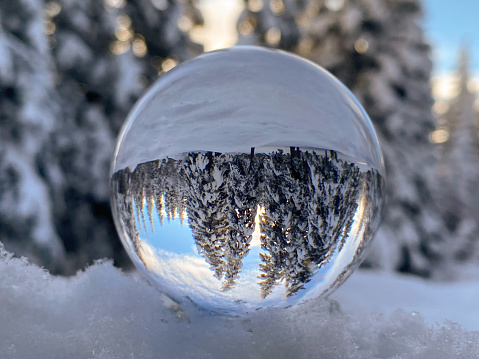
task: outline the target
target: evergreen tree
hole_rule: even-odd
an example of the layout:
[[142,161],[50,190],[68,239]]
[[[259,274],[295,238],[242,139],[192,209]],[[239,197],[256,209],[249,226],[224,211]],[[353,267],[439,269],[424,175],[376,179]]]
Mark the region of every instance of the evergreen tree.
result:
[[[65,249],[61,239],[54,225],[54,208],[49,187],[45,181],[45,167],[39,165],[38,160],[43,154],[43,148],[48,143],[56,125],[60,110],[59,97],[55,87],[53,75],[54,71],[46,37],[43,34],[43,2],[38,0],[0,1],[0,172],[0,240],[8,250],[19,256],[26,256],[34,262],[48,266],[55,273],[67,266]],[[59,167],[54,164],[50,166],[55,173],[52,184],[58,184],[61,178]]]
[[204,153],[191,153],[184,162],[185,168],[185,179],[188,184],[187,205],[188,219],[188,223],[192,231],[199,253],[203,255],[218,279],[222,279],[227,267],[227,263],[225,257],[225,245],[228,240],[228,220],[225,211],[227,207],[226,188],[225,178],[227,175],[227,166],[222,160],[220,154],[216,154],[212,152]]
[[350,233],[360,198],[361,174],[359,169],[356,165],[337,159],[337,154],[330,158],[319,156],[313,153],[310,157],[312,172],[312,181],[311,185],[312,199],[309,203],[309,212],[308,223],[309,227],[308,244],[311,260],[318,269],[329,263],[334,254],[339,252],[343,247]]
[[271,292],[274,285],[280,280],[285,280],[286,296],[292,296],[311,276],[308,265],[304,265],[307,255],[305,247],[305,241],[307,226],[307,204],[310,193],[308,188],[310,167],[302,160],[300,150],[291,149],[290,154],[285,154],[281,151],[275,152],[268,156],[264,162],[264,175],[265,187],[262,199],[262,204],[265,209],[261,223],[261,235],[262,249],[269,253],[260,255],[264,263],[259,265],[262,272],[260,277],[261,295],[264,299]]
[[421,4],[419,0],[363,0],[337,1],[309,0],[273,0],[263,1],[263,7],[254,6],[256,2],[248,0],[246,9],[239,22],[240,43],[254,43],[293,51],[323,66],[339,78],[354,92],[369,114],[376,128],[386,160],[388,179],[390,184],[387,188],[387,210],[367,265],[389,267],[397,270],[429,276],[440,271],[440,258],[446,255],[450,231],[443,223],[440,212],[431,192],[437,185],[434,170],[434,149],[427,136],[433,128],[429,82],[431,70],[430,51],[420,26],[421,16]]
[[452,276],[458,261],[475,260],[478,246],[476,235],[479,225],[479,197],[477,190],[479,183],[479,166],[477,113],[474,108],[475,96],[468,88],[470,78],[468,70],[468,52],[466,48],[461,51],[460,64],[457,74],[459,80],[457,97],[451,100],[449,110],[440,118],[445,124],[449,133],[449,140],[442,147],[442,154],[437,163],[439,180],[438,197],[438,202],[444,203],[441,207],[444,221],[456,239],[461,237],[461,241],[451,241],[449,248],[449,255],[446,259],[447,265],[445,269],[446,275]]
[[294,187],[294,191],[289,190],[293,207],[288,209],[291,212],[285,214],[290,216],[288,232],[290,239],[290,245],[286,249],[288,253],[286,261],[285,276],[286,296],[289,297],[297,293],[300,289],[304,288],[304,284],[310,281],[315,272],[316,267],[314,262],[313,255],[308,246],[308,222],[311,215],[308,210],[313,194],[311,190],[311,174],[314,165],[308,158],[309,152],[303,152],[296,148],[290,148],[290,154],[287,165]]
[[[476,121],[476,112],[474,108],[475,95],[469,91],[468,86],[470,78],[468,71],[468,57],[467,50],[464,49],[461,54],[460,67],[458,71],[459,83],[459,89],[457,97],[452,100],[449,111],[443,115],[447,121],[449,133],[448,149],[440,161],[446,172],[442,174],[448,184],[454,183],[454,197],[459,203],[453,206],[452,211],[457,211],[463,216],[467,216],[467,212],[470,212],[472,208],[476,207],[475,189],[477,188],[479,177],[479,172],[478,167],[479,163],[478,144],[478,129]],[[446,195],[445,190],[441,195]]]
[[121,223],[118,223],[125,232],[130,240],[123,243],[130,248],[141,258],[141,254],[140,251],[141,245],[139,237],[139,230],[137,224],[137,219],[139,218],[137,209],[135,209],[135,198],[139,197],[135,193],[140,186],[136,185],[133,185],[132,180],[133,176],[130,168],[125,169],[117,172],[112,176],[111,183],[113,194],[113,204],[112,209],[115,216],[119,221]]
[[[366,255],[369,244],[372,239],[372,235],[378,226],[381,216],[377,209],[381,207],[383,200],[384,180],[377,170],[369,170],[360,174],[359,179],[359,183],[360,190],[358,195],[358,199],[362,206],[359,220],[358,233],[364,232],[355,250],[354,258],[350,263],[346,264],[341,272],[327,290],[331,291],[339,287],[354,271],[359,265]],[[359,239],[353,238],[354,242]]]
[[261,254],[260,275],[261,296],[265,298],[272,291],[273,286],[284,280],[287,297],[293,296],[308,283],[317,270],[329,262],[333,255],[339,251],[348,237],[358,206],[361,179],[359,167],[337,159],[337,154],[333,152],[330,158],[292,148],[289,154],[284,154],[280,151],[272,154],[265,162],[265,190],[261,200],[265,209],[261,223],[262,237],[261,235],[262,247],[266,252]]
[[233,155],[228,155],[224,155],[230,166],[229,175],[227,179],[226,185],[228,206],[227,211],[227,217],[229,225],[228,239],[225,245],[225,259],[227,264],[225,276],[224,290],[232,288],[236,281],[243,265],[242,259],[249,253],[250,245],[255,227],[255,219],[259,202],[260,162],[257,160],[259,156],[254,157],[243,154]]
[[188,183],[185,198],[186,208],[188,215],[188,221],[197,245],[199,253],[203,255],[218,279],[223,280],[222,290],[230,290],[235,284],[243,265],[242,260],[248,253],[254,227],[254,219],[256,215],[257,202],[255,192],[258,181],[256,172],[253,168],[252,161],[247,155],[236,155],[207,152],[208,153],[189,154],[183,163],[185,169],[183,179]]
[[122,123],[133,104],[159,73],[199,52],[200,48],[190,41],[186,32],[178,28],[178,23],[190,21],[193,25],[201,21],[190,2],[149,0],[102,1],[92,0],[49,1],[46,6],[39,0],[0,3],[1,31],[7,41],[3,41],[1,82],[7,104],[4,115],[8,119],[2,141],[2,155],[0,181],[7,189],[2,197],[0,234],[5,246],[19,255],[28,255],[32,260],[54,272],[73,273],[95,258],[113,257],[118,265],[128,263],[113,227],[109,204],[108,170],[114,147],[115,138]]

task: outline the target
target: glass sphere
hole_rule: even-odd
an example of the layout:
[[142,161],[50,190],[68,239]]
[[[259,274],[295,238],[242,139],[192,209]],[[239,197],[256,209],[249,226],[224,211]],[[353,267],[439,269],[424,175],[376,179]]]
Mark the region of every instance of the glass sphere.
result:
[[383,196],[384,165],[377,138],[368,116],[354,97],[337,79],[320,67],[295,55],[254,47],[236,47],[204,54],[165,73],[138,102],[130,114],[119,136],[111,172],[111,199],[116,226],[124,246],[138,268],[150,282],[171,298],[180,303],[187,298],[206,310],[230,313],[242,313],[270,306],[284,307],[329,293],[343,282],[359,264],[378,225]]

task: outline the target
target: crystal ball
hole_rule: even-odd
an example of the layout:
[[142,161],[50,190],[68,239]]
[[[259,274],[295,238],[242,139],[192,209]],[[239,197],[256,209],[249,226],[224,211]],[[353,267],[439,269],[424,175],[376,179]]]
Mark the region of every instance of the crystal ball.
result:
[[348,89],[323,68],[292,54],[255,47],[244,46],[207,53],[178,66],[161,76],[138,102],[129,115],[121,131],[112,163],[110,184],[112,209],[117,229],[124,247],[139,270],[151,284],[178,303],[193,302],[200,308],[220,313],[239,314],[267,307],[285,307],[331,293],[358,267],[377,228],[383,201],[384,165],[376,134],[366,113]]

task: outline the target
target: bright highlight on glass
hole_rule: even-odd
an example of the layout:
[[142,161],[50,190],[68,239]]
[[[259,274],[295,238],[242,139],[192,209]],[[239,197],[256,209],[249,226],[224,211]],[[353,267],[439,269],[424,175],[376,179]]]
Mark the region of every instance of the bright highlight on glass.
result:
[[112,164],[111,195],[114,217],[122,242],[135,264],[150,282],[180,304],[187,298],[206,310],[230,313],[242,313],[270,306],[283,307],[329,293],[343,282],[359,264],[378,224],[383,195],[384,166],[376,136],[367,115],[351,94],[338,80],[321,68],[294,55],[253,47],[238,47],[206,54],[176,67],[162,76],[136,105],[123,127]]

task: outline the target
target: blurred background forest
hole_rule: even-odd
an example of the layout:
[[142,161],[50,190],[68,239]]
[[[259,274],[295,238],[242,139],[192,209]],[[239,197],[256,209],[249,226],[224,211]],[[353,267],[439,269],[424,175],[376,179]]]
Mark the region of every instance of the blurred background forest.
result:
[[131,107],[157,77],[180,63],[205,51],[236,44],[253,44],[282,49],[301,55],[328,69],[352,90],[369,113],[378,134],[386,160],[388,179],[386,206],[382,223],[364,267],[402,272],[438,280],[451,280],[473,276],[479,272],[479,111],[477,96],[479,82],[470,73],[468,48],[459,44],[446,55],[456,57],[455,74],[444,76],[433,73],[433,50],[424,31],[424,4],[419,0],[60,0],[0,1],[0,242],[17,256],[23,256],[57,274],[71,274],[100,258],[113,258],[116,266],[132,268],[113,226],[109,203],[108,172],[117,134]]

